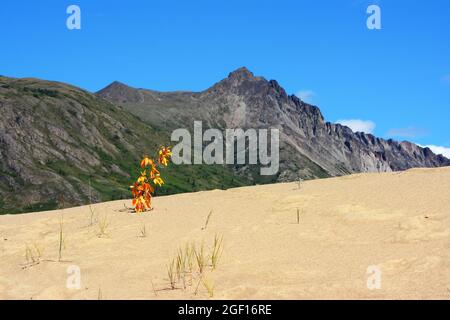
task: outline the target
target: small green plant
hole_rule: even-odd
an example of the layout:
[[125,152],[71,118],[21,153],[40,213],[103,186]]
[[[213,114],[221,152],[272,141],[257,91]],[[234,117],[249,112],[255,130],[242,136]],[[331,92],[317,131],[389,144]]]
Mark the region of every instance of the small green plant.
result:
[[40,260],[43,254],[44,249],[36,245],[34,242],[32,246],[26,244],[25,253],[25,257],[28,265],[29,264],[36,264],[40,263]]
[[175,267],[176,269],[176,263],[174,259],[167,265],[167,272],[171,289],[175,291],[177,278]]
[[213,283],[207,279],[206,278],[202,278],[202,281],[203,285],[207,291],[209,298],[213,298],[214,294],[214,290],[215,288]]
[[176,265],[177,277],[179,281],[180,279],[185,272],[186,268],[186,257],[185,252],[182,251],[184,250],[179,249],[178,252],[176,259]]
[[45,248],[43,247],[38,246],[35,242],[33,245],[35,249],[36,254],[37,252],[37,257],[40,259],[43,255]]
[[107,236],[107,230],[109,226],[109,223],[107,214],[105,213],[103,216],[98,219],[98,229],[99,227],[98,237],[103,237]]
[[195,248],[195,244],[189,245],[190,244],[186,244],[185,250],[185,254],[186,266],[187,272],[192,273],[194,268]]
[[214,243],[211,256],[211,262],[212,270],[215,270],[217,266],[219,260],[223,251],[223,236],[221,237],[220,238],[217,234],[214,239]]
[[34,254],[32,249],[27,243],[26,245],[25,252],[25,256],[27,263],[34,263],[38,260],[37,259]]
[[92,191],[91,184],[91,180],[89,177],[89,208],[90,218],[90,222],[89,226],[92,226],[94,222],[95,212],[95,211],[92,207]]
[[89,227],[90,225],[91,227],[94,223],[95,211],[92,207],[93,206],[89,205],[90,221]]
[[176,260],[176,272],[178,281],[182,279],[183,287],[185,290],[186,288],[186,273],[188,273],[188,266],[189,252],[188,250],[184,250],[180,248],[177,255]]
[[195,249],[194,253],[196,260],[199,273],[202,274],[204,270],[204,269],[207,265],[207,262],[208,260],[205,254],[204,245],[203,243],[202,243],[199,250]]
[[142,238],[146,238],[147,236],[146,227],[147,226],[143,223],[140,228],[140,237]]
[[207,227],[209,223],[211,215],[212,215],[213,211],[211,210],[208,215],[205,222],[204,227],[203,225],[202,230],[206,230]]
[[202,276],[200,276],[200,280],[199,278],[196,288],[194,292],[194,295],[197,295],[198,293],[199,287],[202,282]]
[[62,254],[64,248],[65,250],[65,243],[64,226],[64,222],[62,214],[60,218],[59,229],[59,238],[58,261],[60,262],[62,259]]

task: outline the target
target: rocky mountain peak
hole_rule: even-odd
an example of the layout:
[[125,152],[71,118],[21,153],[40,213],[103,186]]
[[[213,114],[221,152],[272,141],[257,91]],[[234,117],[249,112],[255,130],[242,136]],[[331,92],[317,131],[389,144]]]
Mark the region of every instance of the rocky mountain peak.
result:
[[231,72],[228,77],[229,79],[238,80],[249,80],[253,78],[255,78],[254,74],[245,67],[243,67],[236,69],[237,70]]
[[267,92],[271,86],[269,82],[265,78],[256,76],[250,71],[246,67],[242,67],[232,72],[225,78],[217,83],[209,89],[205,91],[206,94],[216,96],[234,94],[236,95],[249,97],[252,96],[259,96]]
[[119,81],[114,81],[107,86],[100,91],[103,91],[107,89],[112,90],[125,90],[134,89]]
[[115,81],[110,84],[96,93],[99,96],[107,100],[113,101],[120,104],[123,103],[133,103],[142,102],[144,98],[143,97],[142,93],[138,90],[118,81]]

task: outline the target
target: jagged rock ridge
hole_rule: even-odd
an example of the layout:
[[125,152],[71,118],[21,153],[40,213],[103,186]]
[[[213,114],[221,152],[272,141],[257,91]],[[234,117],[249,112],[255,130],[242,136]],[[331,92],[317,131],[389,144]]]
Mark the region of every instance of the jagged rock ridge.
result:
[[[422,148],[412,143],[381,139],[369,134],[355,133],[348,127],[326,121],[317,107],[304,102],[294,95],[288,95],[277,81],[255,76],[245,67],[230,73],[228,77],[202,92],[172,92],[166,93],[128,87],[124,90],[116,90],[114,85],[98,91],[97,95],[121,106],[153,125],[164,124],[165,128],[186,127],[191,128],[193,120],[201,120],[210,127],[229,128],[279,128],[281,132],[281,169],[277,181],[293,180],[299,178],[312,178],[341,175],[360,172],[384,172],[404,170],[415,167],[437,167],[450,165],[450,160],[440,155],[435,155],[429,148]],[[127,92],[130,99],[124,98],[123,91]],[[139,100],[131,99],[139,95]]]

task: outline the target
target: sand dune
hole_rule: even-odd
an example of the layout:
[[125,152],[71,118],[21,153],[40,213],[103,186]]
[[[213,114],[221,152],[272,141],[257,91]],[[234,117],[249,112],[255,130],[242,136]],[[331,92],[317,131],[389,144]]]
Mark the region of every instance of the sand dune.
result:
[[[90,226],[91,214],[88,206],[48,212],[0,216],[0,299],[208,299],[207,286],[214,286],[214,299],[450,299],[450,168],[437,169],[416,169],[401,173],[365,174],[305,182],[300,188],[296,183],[270,185],[160,197],[154,200],[154,211],[141,215],[133,214],[124,208],[130,201],[117,201],[93,205],[94,223]],[[223,253],[215,271],[205,270],[202,283],[196,271],[185,275],[186,289],[181,280],[174,291],[170,289],[166,266],[180,248],[191,242],[204,243],[208,254],[216,234],[223,236]],[[368,267],[381,271],[380,289],[368,290]],[[66,287],[71,265],[80,269],[80,289]],[[60,215],[63,215],[63,235],[65,239],[61,258],[59,262]],[[103,236],[99,237],[100,224],[106,221],[108,225]],[[211,215],[206,229],[201,230],[210,211]],[[147,237],[142,237],[143,224]],[[300,218],[297,224],[297,209]]]

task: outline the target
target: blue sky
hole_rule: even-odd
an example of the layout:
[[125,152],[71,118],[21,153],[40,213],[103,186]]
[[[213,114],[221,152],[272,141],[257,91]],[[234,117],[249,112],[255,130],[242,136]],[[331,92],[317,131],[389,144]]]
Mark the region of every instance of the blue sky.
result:
[[[328,121],[354,121],[349,123],[373,131],[377,136],[411,141],[424,145],[450,146],[450,0],[383,1],[353,0],[330,1],[326,0],[201,0],[183,1],[179,0],[79,1],[52,0],[42,1],[1,0],[0,9],[0,74],[15,77],[34,77],[67,82],[92,91],[98,90],[116,79],[133,86],[159,90],[203,90],[224,77],[231,71],[241,66],[246,66],[257,75],[276,80],[291,94],[296,94],[319,106]],[[370,30],[366,27],[367,7],[377,3],[381,9],[382,30]],[[81,8],[81,30],[68,30],[66,26],[67,7],[74,4]]]

